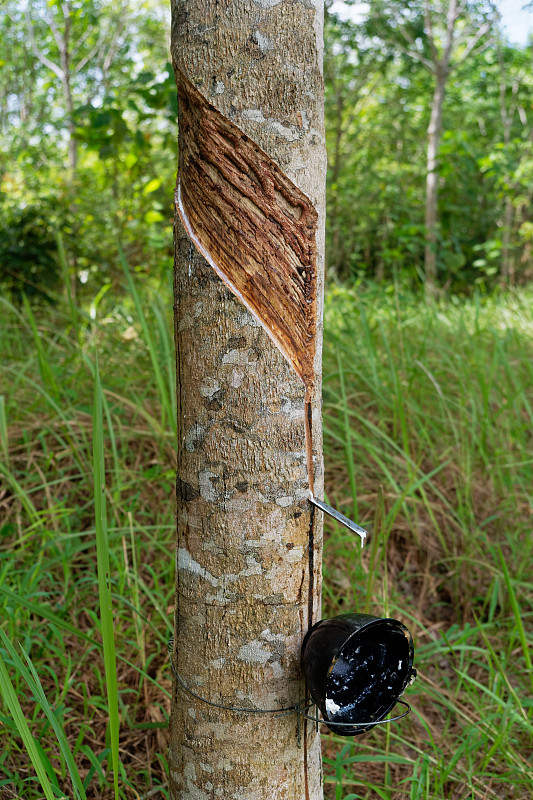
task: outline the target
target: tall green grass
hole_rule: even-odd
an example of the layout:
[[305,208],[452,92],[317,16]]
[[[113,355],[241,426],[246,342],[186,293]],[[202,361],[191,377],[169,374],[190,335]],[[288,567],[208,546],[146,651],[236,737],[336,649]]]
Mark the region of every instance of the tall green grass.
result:
[[[327,521],[324,566],[324,616],[355,609],[398,617],[408,625],[415,638],[418,679],[406,695],[414,710],[405,720],[353,740],[324,734],[325,792],[328,800],[529,798],[533,780],[532,667],[533,369],[532,291],[427,306],[403,291],[370,286],[356,290],[334,288],[327,297],[324,357],[324,435],[328,499],[371,531],[364,551],[348,532]],[[5,798],[86,797],[133,799],[168,796],[166,742],[171,682],[164,649],[172,627],[174,564],[175,399],[170,287],[142,285],[123,257],[124,293],[102,292],[86,309],[76,306],[72,295],[54,309],[16,308],[1,300],[0,473],[0,792]]]
[[372,531],[363,555],[349,534],[327,523],[324,578],[325,615],[348,610],[363,610],[402,618],[414,633],[419,677],[407,694],[414,713],[388,731],[375,731],[352,743],[329,734],[326,738],[326,784],[331,798],[523,798],[531,797],[533,736],[531,647],[533,610],[531,535],[533,512],[533,294],[530,289],[512,294],[426,306],[406,292],[368,287],[364,292],[334,288],[327,299],[324,374],[326,492],[335,505],[348,514],[357,508],[360,522]]
[[93,415],[93,479],[95,514],[95,523],[100,622],[103,645],[104,665],[109,717],[109,735],[112,760],[113,781],[115,800],[118,800],[119,760],[119,719],[117,673],[111,585],[111,575],[108,540],[107,519],[106,484],[103,415],[103,396],[98,361],[96,361]]
[[[0,598],[1,617],[0,790],[8,798],[75,797],[138,798],[152,791],[167,797],[166,756],[163,732],[167,724],[171,681],[164,666],[166,645],[172,625],[173,580],[175,411],[170,314],[165,318],[158,290],[152,289],[144,299],[142,321],[137,316],[139,297],[126,294],[100,302],[96,318],[69,303],[65,309],[18,309],[3,300],[0,345],[5,355],[2,364],[0,422]],[[157,358],[166,384],[152,382],[152,359]],[[147,343],[142,336],[147,325],[157,332]],[[100,369],[94,368],[98,350]]]

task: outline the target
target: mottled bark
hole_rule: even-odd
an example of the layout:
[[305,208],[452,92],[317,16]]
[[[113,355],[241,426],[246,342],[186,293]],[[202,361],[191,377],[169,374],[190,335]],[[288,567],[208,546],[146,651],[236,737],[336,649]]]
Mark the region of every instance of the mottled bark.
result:
[[[177,219],[175,280],[178,401],[178,519],[175,663],[182,680],[197,694],[222,705],[261,709],[291,706],[305,695],[299,663],[300,644],[309,625],[320,617],[321,514],[313,514],[309,503],[304,418],[305,385],[249,310],[233,295],[193,245]],[[311,202],[318,213],[317,268],[319,279],[313,422],[315,492],[322,496],[320,381],[325,159],[322,100],[322,0],[183,0],[173,4],[172,54],[174,63],[212,105],[262,148]],[[302,741],[298,744],[298,717],[239,713],[209,706],[175,685],[171,723],[170,780],[172,800],[210,800],[214,798],[317,800],[322,796],[319,738],[312,724],[302,723]]]

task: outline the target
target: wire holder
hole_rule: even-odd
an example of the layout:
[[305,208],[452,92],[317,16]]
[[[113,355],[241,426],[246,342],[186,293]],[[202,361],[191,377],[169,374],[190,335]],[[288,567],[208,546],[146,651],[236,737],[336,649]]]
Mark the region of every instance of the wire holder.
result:
[[[305,700],[301,700],[293,705],[289,706],[270,709],[262,709],[232,706],[212,701],[191,690],[179,675],[174,664],[174,636],[168,640],[167,649],[169,659],[175,678],[182,690],[194,698],[212,707],[227,710],[235,713],[254,714],[273,714],[275,719],[293,714],[297,714],[298,734],[298,747],[301,747],[301,718],[312,721],[318,734],[321,722],[331,727],[349,727],[353,725],[354,729],[364,727],[373,727],[377,725],[387,724],[401,719],[409,714],[411,709],[408,703],[402,700],[396,701],[408,709],[401,714],[394,717],[372,722],[359,722],[355,723],[324,720],[319,717],[319,707],[313,702],[309,703]],[[306,713],[314,709],[312,713]]]

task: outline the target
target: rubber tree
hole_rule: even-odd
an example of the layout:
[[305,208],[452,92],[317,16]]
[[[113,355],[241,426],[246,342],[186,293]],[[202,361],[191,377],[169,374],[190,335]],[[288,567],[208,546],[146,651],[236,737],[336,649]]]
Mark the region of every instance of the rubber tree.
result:
[[471,54],[480,51],[487,43],[487,35],[490,31],[494,21],[492,8],[467,0],[445,0],[441,3],[434,0],[372,0],[371,15],[375,30],[389,46],[415,60],[432,74],[433,86],[426,146],[425,246],[424,262],[426,298],[431,299],[438,293],[437,286],[439,232],[438,197],[439,183],[439,147],[444,129],[443,112],[448,82],[451,74],[458,69]]
[[[469,16],[467,1],[449,0],[443,6],[424,0],[425,33],[429,42],[430,58],[426,58],[413,47],[407,53],[428,68],[434,77],[434,82],[430,118],[427,131],[426,166],[425,239],[425,254],[424,258],[426,286],[426,294],[429,298],[435,295],[437,284],[438,236],[438,152],[443,130],[443,110],[448,80],[452,71],[458,67],[477,47],[479,43],[491,28],[491,22],[483,17]],[[462,20],[464,26],[459,30],[459,24]]]
[[[69,181],[75,180],[78,163],[78,141],[75,134],[76,129],[75,110],[82,102],[89,103],[98,88],[107,88],[109,72],[124,41],[125,34],[131,14],[127,0],[109,6],[105,11],[96,3],[75,4],[70,0],[52,0],[45,2],[27,3],[24,13],[29,45],[33,54],[42,65],[57,78],[61,86],[60,94],[65,114],[65,125],[67,136]],[[21,13],[20,3],[11,7],[7,6],[7,13],[13,14],[14,22]],[[91,78],[87,82],[88,71]]]
[[254,713],[262,710],[290,708],[306,697],[299,660],[302,640],[309,626],[320,617],[321,515],[309,505],[310,486],[319,497],[322,490],[320,379],[324,224],[325,148],[323,124],[323,0],[172,0],[172,54],[178,87],[180,133],[175,235],[175,324],[178,412],[176,599],[173,663],[176,673],[171,716],[170,793],[173,800],[220,798],[314,800],[322,797],[320,739],[314,725],[296,714]]

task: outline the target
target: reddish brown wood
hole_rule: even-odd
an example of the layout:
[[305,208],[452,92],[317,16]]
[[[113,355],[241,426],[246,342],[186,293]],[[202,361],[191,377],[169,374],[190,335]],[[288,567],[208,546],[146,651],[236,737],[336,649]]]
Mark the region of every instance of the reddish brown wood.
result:
[[259,320],[310,391],[313,385],[317,313],[317,288],[316,243],[317,214],[311,202],[260,147],[209,103],[182,72],[178,69],[179,125],[180,129],[179,152],[178,206],[183,223],[198,248],[229,287]]

